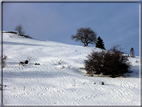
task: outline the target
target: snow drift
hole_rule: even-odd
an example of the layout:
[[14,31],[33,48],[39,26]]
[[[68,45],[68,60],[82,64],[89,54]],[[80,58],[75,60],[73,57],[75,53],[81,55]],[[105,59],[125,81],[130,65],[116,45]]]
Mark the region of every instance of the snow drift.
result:
[[[101,51],[101,49],[90,47],[77,46],[60,43],[56,42],[35,40],[19,36],[17,34],[7,33],[3,33],[3,54],[7,56],[6,66],[3,70],[3,104],[6,105],[48,105],[46,106],[53,105],[140,105],[140,87],[139,64],[139,57],[131,58],[130,56],[129,60],[132,66],[131,69],[134,73],[127,73],[125,77],[121,77],[113,78],[100,76],[90,77],[86,76],[86,71],[80,68],[84,67],[84,60],[86,57],[92,50],[97,51]],[[28,60],[26,59],[30,59],[29,63],[24,66],[18,64],[20,63],[18,62]],[[101,82],[104,82],[104,85],[101,85]],[[36,62],[40,65],[35,65]]]

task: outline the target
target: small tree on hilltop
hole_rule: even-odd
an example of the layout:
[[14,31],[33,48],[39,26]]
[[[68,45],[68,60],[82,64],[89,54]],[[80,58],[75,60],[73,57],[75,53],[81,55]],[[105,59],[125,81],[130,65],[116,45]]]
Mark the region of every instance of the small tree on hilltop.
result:
[[22,25],[17,25],[15,28],[16,31],[18,32],[20,36],[24,35],[24,33]]
[[130,53],[131,57],[134,57],[134,50],[133,46],[130,50]]
[[83,46],[88,46],[88,44],[92,44],[96,43],[96,33],[92,30],[89,28],[80,28],[79,30],[78,28],[76,35],[72,35],[72,37],[71,38],[76,40],[74,41],[80,41],[85,45]]
[[103,40],[102,40],[100,36],[97,38],[96,48],[97,47],[103,49],[105,49]]

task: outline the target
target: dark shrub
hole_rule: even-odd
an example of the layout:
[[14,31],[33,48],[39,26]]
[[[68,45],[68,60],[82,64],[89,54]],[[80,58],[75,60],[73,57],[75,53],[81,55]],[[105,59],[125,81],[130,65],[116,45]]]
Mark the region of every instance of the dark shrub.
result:
[[7,31],[4,33],[10,33],[17,34],[17,32],[11,31]]
[[27,35],[24,35],[24,37],[32,39],[33,38]]
[[28,35],[21,35],[19,36],[23,36],[23,37],[32,39],[33,38]]
[[104,57],[103,59],[105,53],[103,52],[92,52],[91,54],[87,56],[88,60],[83,61],[85,62],[85,70],[87,70],[87,74],[101,74],[99,73],[103,72],[103,66],[102,66],[104,61]]
[[40,63],[35,63],[35,65],[40,65]]
[[89,59],[85,60],[84,61],[85,65],[85,69],[89,75],[96,74],[100,74],[107,75],[111,77],[114,77],[121,76],[125,73],[128,72],[129,66],[131,66],[127,63],[128,59],[126,55],[125,57],[120,50],[117,50],[118,45],[117,47],[116,45],[116,47],[114,47],[107,52],[93,52],[89,55],[86,57]]
[[128,66],[127,60],[128,60],[126,56],[124,56],[121,54],[116,52],[111,54],[112,53],[107,52],[104,57],[104,62],[103,66],[104,70],[102,73],[105,75],[110,75],[112,77],[120,76],[127,72],[128,72],[129,64]]
[[25,64],[28,64],[29,61],[27,60],[25,60]]
[[104,82],[101,82],[101,85],[104,85]]

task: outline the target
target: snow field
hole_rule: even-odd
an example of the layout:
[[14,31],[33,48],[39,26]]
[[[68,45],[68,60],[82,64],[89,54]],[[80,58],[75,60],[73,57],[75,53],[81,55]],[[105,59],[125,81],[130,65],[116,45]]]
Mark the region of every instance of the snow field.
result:
[[[5,85],[3,91],[3,97],[4,105],[140,105],[140,89],[139,66],[139,57],[133,58],[128,58],[132,65],[131,70],[134,72],[125,75],[129,77],[123,77],[113,78],[100,76],[90,77],[86,76],[86,71],[79,68],[84,67],[84,60],[89,53],[93,50],[97,51],[101,51],[101,49],[90,47],[75,46],[66,44],[48,41],[42,41],[21,37],[14,34],[7,33],[3,33],[4,42],[3,47],[3,54],[9,57],[6,61],[6,68],[3,69],[3,84]],[[27,60],[30,59],[30,63],[25,66],[19,65],[19,62]],[[35,63],[40,63],[40,65],[35,65]],[[104,85],[101,85],[102,80],[104,83]]]

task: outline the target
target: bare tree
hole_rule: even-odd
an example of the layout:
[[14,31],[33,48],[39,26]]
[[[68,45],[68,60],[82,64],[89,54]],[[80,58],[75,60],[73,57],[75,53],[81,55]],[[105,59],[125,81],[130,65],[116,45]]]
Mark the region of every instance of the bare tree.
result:
[[130,54],[133,58],[134,56],[134,50],[133,46],[130,50]]
[[17,25],[15,28],[16,31],[18,32],[20,36],[24,35],[24,33],[22,25]]
[[89,28],[82,28],[78,29],[76,35],[72,35],[72,37],[71,38],[76,40],[74,41],[80,41],[85,45],[83,46],[88,46],[88,44],[95,44],[96,42],[96,33],[88,27]]

